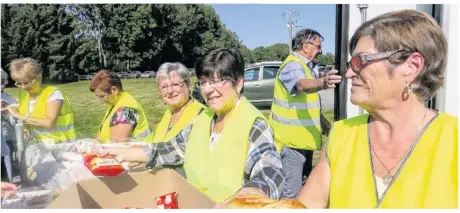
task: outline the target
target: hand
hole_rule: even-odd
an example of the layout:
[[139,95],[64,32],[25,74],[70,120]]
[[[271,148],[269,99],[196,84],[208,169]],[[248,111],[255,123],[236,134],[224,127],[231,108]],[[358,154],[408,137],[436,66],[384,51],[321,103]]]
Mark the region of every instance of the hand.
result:
[[333,69],[333,70],[328,71],[323,79],[323,84],[324,82],[323,88],[325,89],[329,89],[334,88],[337,86],[334,84],[338,84],[342,82],[341,81],[342,77],[340,75],[336,75],[338,74],[338,70]]
[[[17,119],[20,119],[24,117],[24,116],[19,113],[17,109],[17,106],[12,105],[8,105],[5,107],[2,106],[2,114],[5,110],[6,111],[12,116]],[[2,104],[3,106],[3,103]]]
[[9,183],[5,182],[1,182],[1,197],[3,198],[11,194],[17,193],[16,192],[17,188],[16,185]]
[[117,161],[121,163],[124,162],[134,162],[147,163],[149,159],[149,158],[142,148],[110,148],[106,149],[103,149],[101,153],[97,155],[100,157],[108,156],[113,156]]

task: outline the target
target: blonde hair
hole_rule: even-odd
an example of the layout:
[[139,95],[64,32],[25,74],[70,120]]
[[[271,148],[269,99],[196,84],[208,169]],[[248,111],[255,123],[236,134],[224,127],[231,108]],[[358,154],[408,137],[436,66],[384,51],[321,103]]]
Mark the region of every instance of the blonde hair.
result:
[[42,69],[40,64],[35,60],[31,58],[24,58],[20,59],[16,59],[12,61],[9,65],[10,72],[12,79],[18,82],[31,81],[35,79],[40,78],[41,80],[42,74]]
[[412,83],[415,85],[413,92],[424,99],[428,99],[433,96],[438,89],[444,84],[444,74],[447,63],[448,44],[442,29],[434,19],[429,15],[423,12],[416,10],[402,10],[386,13],[376,17],[362,24],[357,30],[351,39],[350,44],[350,53],[353,52],[360,38],[365,36],[369,36],[373,39],[375,48],[380,52],[403,50],[405,53],[396,54],[389,58],[389,70],[396,65],[403,63],[412,52],[418,52],[424,57],[424,68]]

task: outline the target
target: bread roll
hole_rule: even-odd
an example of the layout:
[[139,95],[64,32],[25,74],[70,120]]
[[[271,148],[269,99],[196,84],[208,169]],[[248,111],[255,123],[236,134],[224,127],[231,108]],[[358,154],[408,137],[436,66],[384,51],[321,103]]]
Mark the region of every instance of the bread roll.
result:
[[285,209],[289,208],[298,209],[298,208],[305,209],[306,207],[298,201],[294,199],[290,199],[276,200],[271,199],[256,195],[242,195],[232,199],[227,202],[227,207],[235,209]]

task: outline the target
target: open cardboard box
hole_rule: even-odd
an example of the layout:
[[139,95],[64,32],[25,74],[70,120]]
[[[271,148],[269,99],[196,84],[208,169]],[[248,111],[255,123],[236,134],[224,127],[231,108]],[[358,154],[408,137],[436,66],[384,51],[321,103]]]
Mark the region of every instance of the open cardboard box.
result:
[[213,208],[215,203],[209,198],[191,185],[181,176],[173,170],[169,169],[164,169],[159,171],[149,171],[134,173],[125,173],[115,177],[104,177],[84,180],[74,184],[62,193],[46,208],[53,209],[122,209],[127,207],[157,209],[155,198],[171,192],[177,192],[177,201],[180,209],[208,209]]

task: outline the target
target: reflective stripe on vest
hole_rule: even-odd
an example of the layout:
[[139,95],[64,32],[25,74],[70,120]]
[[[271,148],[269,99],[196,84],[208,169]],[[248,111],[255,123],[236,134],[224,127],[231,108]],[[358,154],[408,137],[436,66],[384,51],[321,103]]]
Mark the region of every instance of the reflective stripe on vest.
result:
[[109,106],[106,111],[104,116],[105,120],[102,121],[99,128],[99,132],[101,143],[109,143],[111,140],[111,136],[110,121],[112,117],[116,112],[118,108],[123,107],[127,107],[132,108],[137,111],[139,115],[139,119],[137,125],[132,131],[130,137],[130,141],[135,141],[150,142],[153,140],[153,136],[152,131],[148,123],[147,118],[142,107],[140,105],[134,98],[132,95],[127,92],[123,92],[118,102],[113,107]]
[[165,112],[160,122],[157,127],[154,137],[153,141],[154,143],[170,141],[174,137],[178,134],[185,128],[193,122],[193,121],[198,115],[202,111],[203,111],[206,107],[196,100],[194,98],[192,101],[183,111],[171,129],[167,131],[171,121],[172,115],[171,109],[168,108]]
[[[74,127],[74,123],[73,112],[70,103],[66,94],[62,90],[61,92],[64,98],[60,113],[56,121],[54,129],[46,129],[31,125],[26,125],[30,135],[29,136],[30,139],[44,142],[49,143],[60,143],[72,141],[76,141],[76,133]],[[20,114],[24,115],[28,115],[31,117],[40,118],[47,118],[46,109],[49,98],[57,88],[52,86],[45,86],[41,93],[37,96],[35,106],[31,114],[29,115],[29,94],[26,92],[21,92],[19,98],[19,105],[18,110]]]
[[405,158],[402,159],[401,168],[395,168],[395,175],[380,199],[377,195],[369,137],[369,114],[335,122],[330,135],[326,154],[330,167],[330,173],[329,208],[390,208],[394,209],[401,208],[407,209],[418,208],[458,208],[458,121],[456,117],[441,113],[426,125]]
[[40,130],[34,129],[30,131],[30,137],[34,137],[40,134],[51,134],[59,132],[63,132],[71,130],[75,129],[74,128],[74,124],[71,124],[67,126],[58,126],[53,129],[46,129]]
[[258,110],[243,96],[240,101],[233,111],[229,114],[224,127],[211,152],[209,143],[211,128],[211,124],[214,114],[209,108],[198,116],[192,128],[186,150],[184,168],[188,182],[215,201],[216,202],[221,202],[235,194],[243,185],[244,171],[246,163],[249,146],[249,134],[256,118],[265,119],[264,115]]
[[318,93],[310,93],[298,92],[295,96],[291,95],[279,78],[280,72],[282,70],[286,67],[287,63],[294,61],[303,65],[307,79],[313,79],[310,69],[303,60],[294,55],[290,54],[285,60],[278,71],[275,82],[274,95],[274,100],[272,104],[272,112],[269,120],[274,132],[276,143],[285,147],[308,150],[318,150],[321,146],[321,126],[320,119],[321,107]]

